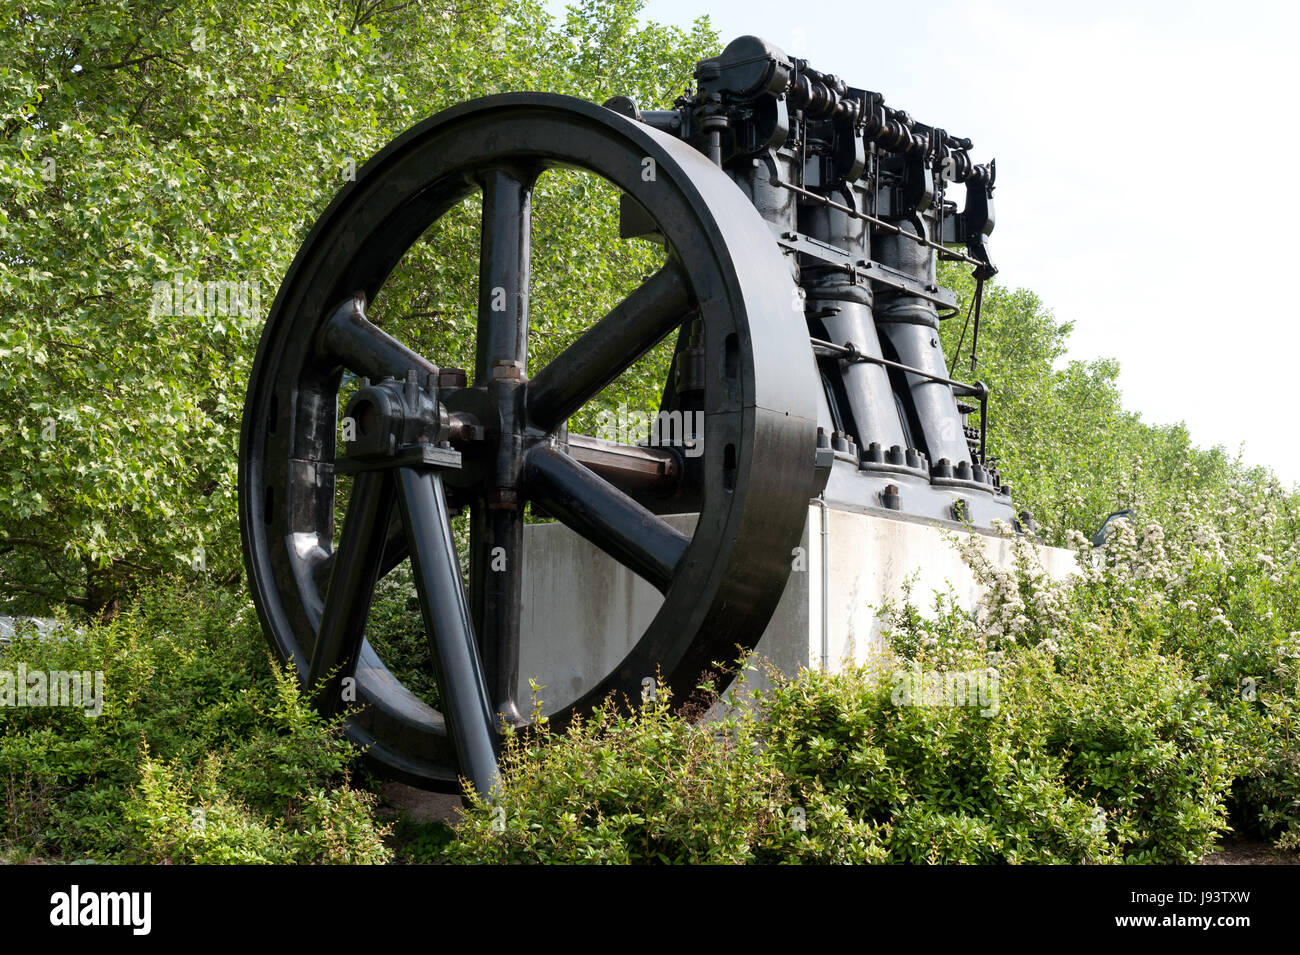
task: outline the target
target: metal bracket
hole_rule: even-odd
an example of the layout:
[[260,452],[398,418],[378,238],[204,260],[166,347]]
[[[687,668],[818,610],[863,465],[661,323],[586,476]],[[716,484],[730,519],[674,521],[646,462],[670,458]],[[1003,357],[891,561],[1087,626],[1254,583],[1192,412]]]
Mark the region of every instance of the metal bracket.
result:
[[390,456],[355,456],[345,455],[335,460],[335,472],[339,474],[354,474],[368,471],[385,470],[405,467],[416,468],[457,469],[461,467],[462,455],[458,450],[423,444],[397,448]]
[[954,291],[940,286],[925,284],[891,267],[871,260],[857,259],[845,251],[800,233],[784,230],[769,223],[780,247],[814,258],[843,270],[857,281],[868,281],[889,287],[923,299],[942,309],[957,310],[957,298]]

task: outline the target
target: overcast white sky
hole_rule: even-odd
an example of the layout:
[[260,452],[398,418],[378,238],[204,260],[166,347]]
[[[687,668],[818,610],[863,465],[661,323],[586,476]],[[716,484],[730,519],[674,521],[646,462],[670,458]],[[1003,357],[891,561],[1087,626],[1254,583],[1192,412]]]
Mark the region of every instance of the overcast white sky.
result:
[[1035,290],[1059,318],[1074,321],[1070,358],[1118,358],[1126,405],[1152,423],[1186,422],[1196,443],[1244,449],[1246,462],[1270,465],[1286,482],[1300,482],[1294,383],[1300,343],[1289,247],[1295,220],[1287,179],[1299,160],[1300,4],[1281,2],[1116,2],[1058,3],[962,0],[791,3],[750,0],[647,0],[645,18],[684,26],[708,13],[724,44],[736,35],[754,33],[856,86],[872,89],[921,120],[974,140],[978,159],[998,158],[997,225],[990,244],[1004,284]]

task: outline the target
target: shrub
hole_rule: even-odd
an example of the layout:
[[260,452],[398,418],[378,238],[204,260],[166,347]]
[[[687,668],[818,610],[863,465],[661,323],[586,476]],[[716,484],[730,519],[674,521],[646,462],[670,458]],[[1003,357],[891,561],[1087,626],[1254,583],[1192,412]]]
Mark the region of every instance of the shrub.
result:
[[[397,841],[402,860],[470,862],[1192,862],[1204,856],[1227,823],[1274,838],[1284,847],[1300,842],[1300,673],[1300,569],[1295,512],[1247,498],[1217,512],[1194,500],[1168,531],[1159,521],[1121,522],[1104,549],[1079,541],[1080,572],[1067,583],[1049,580],[1021,539],[1011,568],[993,567],[973,545],[962,545],[986,597],[969,613],[943,594],[924,615],[909,594],[886,612],[886,651],[868,667],[774,678],[764,692],[736,688],[718,721],[695,725],[671,712],[664,689],[638,707],[610,702],[560,731],[546,725],[507,735],[498,802],[473,800],[459,828],[402,826]],[[73,708],[0,708],[0,845],[7,854],[156,862],[373,862],[391,859],[371,796],[349,785],[350,748],[337,720],[321,721],[309,708],[291,674],[271,662],[246,599],[210,585],[169,581],[152,588],[115,621],[43,637],[25,636],[0,653],[0,669],[103,670],[103,714],[94,719]],[[413,668],[423,636],[403,619],[406,597],[399,579],[380,599],[375,636],[390,651],[406,647]]]
[[502,761],[502,783],[496,804],[475,798],[446,856],[452,862],[737,863],[805,858],[859,863],[880,857],[875,828],[854,823],[824,800],[813,800],[806,809],[791,804],[788,784],[762,749],[752,715],[741,712],[715,723],[693,724],[669,712],[666,688],[660,687],[655,698],[638,707],[619,706],[611,700],[558,735],[547,729],[508,736]]
[[1230,807],[1236,829],[1273,840],[1282,848],[1300,849],[1300,567],[1278,565],[1266,557],[1225,567],[1202,562],[1172,593],[1164,614],[1150,622],[1150,639],[1182,658],[1228,720],[1226,740],[1236,776]]
[[[155,585],[116,620],[43,638],[22,638],[0,652],[0,670],[103,671],[103,712],[96,718],[70,707],[0,708],[0,849],[9,854],[129,861],[380,861],[383,830],[373,822],[371,796],[350,789],[346,772],[356,752],[341,734],[341,720],[321,721],[300,693],[294,675],[271,662],[256,618],[245,598],[208,584],[170,580]],[[196,809],[208,828],[193,832]]]
[[232,786],[222,758],[213,755],[192,772],[175,763],[166,765],[145,757],[136,794],[126,803],[124,815],[133,836],[133,854],[146,863],[248,864],[368,864],[389,862],[392,854],[383,841],[389,829],[376,826],[372,815],[376,796],[344,786],[333,791],[308,790],[295,800],[290,812],[282,817],[255,811],[236,794],[243,788],[237,779]]
[[1140,530],[1123,522],[1103,550],[1079,542],[1086,572],[1073,593],[1079,617],[1122,619],[1128,622],[1132,638],[1179,660],[1226,722],[1220,735],[1235,778],[1229,806],[1234,827],[1243,832],[1274,839],[1281,849],[1300,846],[1300,642],[1300,501],[1271,481],[1262,481],[1215,500],[1190,492],[1166,528],[1153,520],[1144,521]]
[[608,704],[564,732],[510,736],[503,762],[503,784],[497,804],[476,799],[446,856],[453,862],[793,862],[1040,863],[1195,861],[1211,848],[1224,823],[1224,801],[1232,777],[1222,738],[1226,721],[1185,669],[1147,645],[1128,646],[1126,634],[1061,636],[1063,646],[1002,650],[998,670],[984,662],[973,672],[994,690],[957,705],[927,697],[924,676],[989,655],[970,623],[952,628],[962,613],[949,605],[936,621],[904,607],[894,643],[915,648],[874,665],[831,674],[807,671],[792,679],[772,674],[772,689],[756,693],[719,723],[690,725],[657,701],[629,711]]
[[797,802],[810,798],[833,801],[851,819],[882,831],[886,862],[959,863],[1108,861],[1116,854],[1095,828],[1095,807],[1061,783],[1059,760],[1019,748],[1003,702],[998,718],[983,717],[976,708],[915,704],[899,697],[900,673],[848,670],[834,675],[808,671],[795,681],[779,681],[764,702],[766,734],[774,760],[787,776]]

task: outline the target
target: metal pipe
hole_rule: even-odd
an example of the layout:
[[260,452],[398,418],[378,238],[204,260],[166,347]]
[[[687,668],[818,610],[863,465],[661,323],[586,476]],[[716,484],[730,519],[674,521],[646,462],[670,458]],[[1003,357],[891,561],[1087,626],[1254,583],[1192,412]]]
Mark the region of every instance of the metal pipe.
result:
[[861,352],[853,347],[841,346],[815,338],[809,338],[815,349],[822,349],[822,353],[840,356],[843,360],[855,362],[871,362],[912,374],[920,376],[958,388],[962,389],[961,393],[978,397],[987,395],[988,391],[987,386],[982,383],[971,384],[944,377],[925,370]]
[[826,673],[829,668],[829,509],[823,493],[816,498],[821,512],[821,560],[820,577],[821,623],[820,632],[821,670]]

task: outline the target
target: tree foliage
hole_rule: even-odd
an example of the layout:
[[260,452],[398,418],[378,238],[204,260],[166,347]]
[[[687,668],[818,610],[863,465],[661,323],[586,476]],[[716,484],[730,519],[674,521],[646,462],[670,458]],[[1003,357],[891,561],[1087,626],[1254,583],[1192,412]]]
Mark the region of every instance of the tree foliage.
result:
[[[239,420],[252,354],[278,284],[314,219],[357,167],[401,130],[444,107],[491,92],[534,88],[602,101],[623,92],[647,107],[666,107],[718,39],[703,18],[690,31],[638,21],[642,0],[582,0],[553,22],[537,0],[259,0],[237,4],[222,0],[102,0],[71,6],[48,0],[0,0],[0,36],[9,55],[0,70],[0,350],[0,415],[0,590],[10,610],[45,612],[59,604],[110,613],[137,581],[178,569],[232,582],[239,576],[235,483]],[[1032,293],[993,284],[986,291],[978,375],[991,383],[990,444],[1017,496],[1055,542],[1070,528],[1091,529],[1136,498],[1166,517],[1191,488],[1213,496],[1271,481],[1266,472],[1246,470],[1221,449],[1197,450],[1183,425],[1153,426],[1123,408],[1114,361],[1065,361],[1070,324],[1058,322]],[[617,240],[617,191],[595,176],[564,169],[543,176],[534,203],[531,358],[538,368],[655,267],[657,247]],[[478,198],[473,196],[436,223],[409,251],[370,310],[373,319],[441,365],[469,364],[477,280]],[[654,408],[667,364],[662,347],[628,371],[572,424],[588,431],[594,414],[618,404]],[[973,284],[963,268],[944,275],[969,300]],[[943,326],[949,355],[961,330],[959,317]],[[239,292],[232,298],[213,297],[213,284]]]
[[[446,3],[346,0],[98,0],[72,6],[50,0],[5,0],[0,5],[0,221],[0,362],[0,416],[0,583],[12,609],[43,611],[57,604],[110,612],[135,581],[177,568],[231,580],[238,578],[235,482],[239,421],[252,354],[276,289],[307,229],[353,169],[403,129],[446,106],[492,92],[533,88],[600,99],[620,91],[649,106],[664,105],[696,59],[713,51],[717,39],[704,20],[688,31],[636,22],[637,0],[586,0],[557,25],[535,0],[450,0]],[[550,347],[563,341],[564,326],[589,322],[646,261],[642,250],[611,258],[610,190],[576,175],[545,184],[538,202],[540,317]],[[468,207],[448,217],[406,258],[375,308],[379,321],[426,313],[407,335],[443,365],[462,346],[473,311],[469,248],[477,247],[476,212]],[[246,293],[237,301],[221,301],[187,283],[226,283]],[[592,227],[576,241],[576,211],[589,212]]]
[[[1064,543],[1068,530],[1082,530],[1091,535],[1111,512],[1141,504],[1149,516],[1170,519],[1190,492],[1220,498],[1265,486],[1282,498],[1285,493],[1267,469],[1247,468],[1220,447],[1202,449],[1193,444],[1185,424],[1152,425],[1124,407],[1118,381],[1120,366],[1112,359],[1067,359],[1067,349],[1072,323],[1058,321],[1034,292],[991,283],[984,290],[977,365],[972,374],[969,361],[972,332],[965,328],[964,346],[951,371],[958,378],[985,380],[992,390],[989,412],[989,451],[1012,486],[1018,507],[1029,509],[1049,542]],[[944,265],[941,279],[959,292],[964,315],[975,289],[966,267]],[[942,341],[951,359],[962,339],[964,317],[955,317],[942,325]]]

